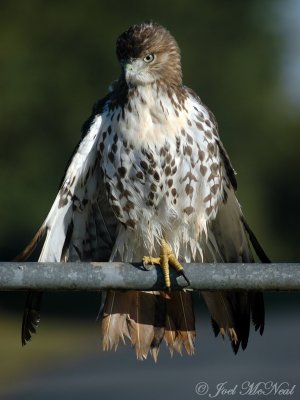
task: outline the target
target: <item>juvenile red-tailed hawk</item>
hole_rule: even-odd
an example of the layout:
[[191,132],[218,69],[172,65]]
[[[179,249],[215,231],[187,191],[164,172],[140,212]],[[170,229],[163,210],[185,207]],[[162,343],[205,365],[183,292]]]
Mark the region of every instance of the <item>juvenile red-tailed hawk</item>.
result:
[[[46,237],[39,261],[117,261],[156,263],[162,265],[166,286],[166,292],[108,291],[105,298],[101,320],[104,350],[115,347],[127,336],[133,344],[138,358],[145,358],[149,352],[156,358],[163,338],[171,351],[185,349],[190,354],[194,352],[195,329],[192,297],[190,291],[170,291],[169,265],[185,276],[178,259],[187,262],[252,262],[249,238],[263,262],[268,260],[245,221],[235,194],[236,178],[228,156],[219,138],[217,124],[213,115],[194,92],[183,85],[179,47],[166,28],[151,22],[132,26],[118,38],[116,49],[121,68],[120,78],[112,84],[109,93],[95,105],[92,114],[83,127],[82,138],[72,158],[55,201],[45,221],[35,237],[18,259],[25,259],[39,240]],[[211,314],[214,333],[229,336],[234,351],[246,347],[251,319],[262,335],[264,327],[264,306],[262,293],[220,292],[201,292]],[[22,344],[27,343],[38,324],[42,293],[32,291],[28,296],[22,327]]]

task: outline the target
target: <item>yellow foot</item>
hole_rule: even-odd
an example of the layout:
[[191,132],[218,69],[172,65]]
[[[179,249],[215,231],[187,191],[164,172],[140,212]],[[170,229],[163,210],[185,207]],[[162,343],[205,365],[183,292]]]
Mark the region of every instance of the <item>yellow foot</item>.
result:
[[189,286],[191,284],[185,274],[184,270],[182,266],[179,262],[172,250],[169,244],[164,240],[162,240],[161,243],[160,257],[155,257],[143,256],[143,264],[155,264],[160,265],[163,271],[164,278],[166,289],[170,290],[171,285],[170,278],[170,274],[169,267],[170,265],[177,271],[178,275],[182,275],[186,281]]

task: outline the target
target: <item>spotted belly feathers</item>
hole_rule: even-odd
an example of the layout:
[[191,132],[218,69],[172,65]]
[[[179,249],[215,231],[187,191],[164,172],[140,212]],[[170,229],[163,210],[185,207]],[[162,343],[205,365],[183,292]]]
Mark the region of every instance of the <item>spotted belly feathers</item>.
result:
[[123,226],[119,233],[123,240],[117,241],[116,251],[120,253],[120,258],[125,259],[122,250],[127,242],[136,241],[150,254],[155,253],[162,237],[169,241],[177,254],[182,253],[188,245],[192,260],[196,258],[197,251],[201,253],[201,236],[207,234],[207,223],[215,217],[219,205],[223,198],[225,180],[216,139],[218,136],[217,129],[211,114],[206,108],[187,88],[182,96],[171,96],[167,93],[157,95],[158,89],[153,86],[151,90],[139,89],[125,107],[110,108],[109,102],[103,115],[102,134],[99,143],[99,149],[101,156],[101,166],[109,201],[116,216]]

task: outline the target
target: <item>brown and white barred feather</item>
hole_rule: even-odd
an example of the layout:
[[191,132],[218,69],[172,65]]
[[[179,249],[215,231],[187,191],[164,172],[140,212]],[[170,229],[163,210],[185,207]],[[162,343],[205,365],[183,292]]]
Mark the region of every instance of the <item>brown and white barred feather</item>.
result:
[[[49,262],[86,261],[99,260],[108,261],[116,238],[117,221],[111,208],[108,203],[98,163],[97,142],[99,138],[98,134],[101,123],[101,115],[94,115],[91,127],[85,134],[77,148],[70,162],[59,192],[45,221],[32,241],[15,260],[20,261],[27,259],[38,243],[46,236],[42,251],[39,258],[40,262]],[[38,325],[40,317],[39,311],[42,298],[42,292],[29,292],[23,317],[22,330],[22,344],[25,345]]]
[[176,351],[181,353],[183,346],[189,355],[194,353],[195,330],[195,322],[191,292],[173,292],[167,295],[163,292],[127,291],[128,292],[113,291],[109,291],[107,295],[103,312],[102,323],[103,345],[103,350],[117,349],[119,342],[125,343],[125,337],[129,338],[135,348],[138,359],[146,359],[149,351],[156,362],[160,345],[162,340],[164,339],[171,352]]

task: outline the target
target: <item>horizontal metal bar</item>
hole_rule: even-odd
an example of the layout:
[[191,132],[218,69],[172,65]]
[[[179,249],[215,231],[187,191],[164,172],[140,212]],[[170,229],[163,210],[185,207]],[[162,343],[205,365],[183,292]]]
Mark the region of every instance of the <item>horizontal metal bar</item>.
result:
[[[0,264],[0,290],[26,290],[30,289],[43,290],[83,290],[95,291],[105,289],[127,289],[150,290],[160,290],[164,289],[163,275],[159,266],[150,266],[146,270],[141,264],[119,263],[36,263],[24,263],[6,262]],[[237,290],[300,291],[300,264],[242,264],[225,263],[221,264],[184,264],[186,274],[190,281],[189,288],[200,290]],[[178,276],[171,267],[171,284],[174,289],[186,288],[186,283],[182,276]]]

